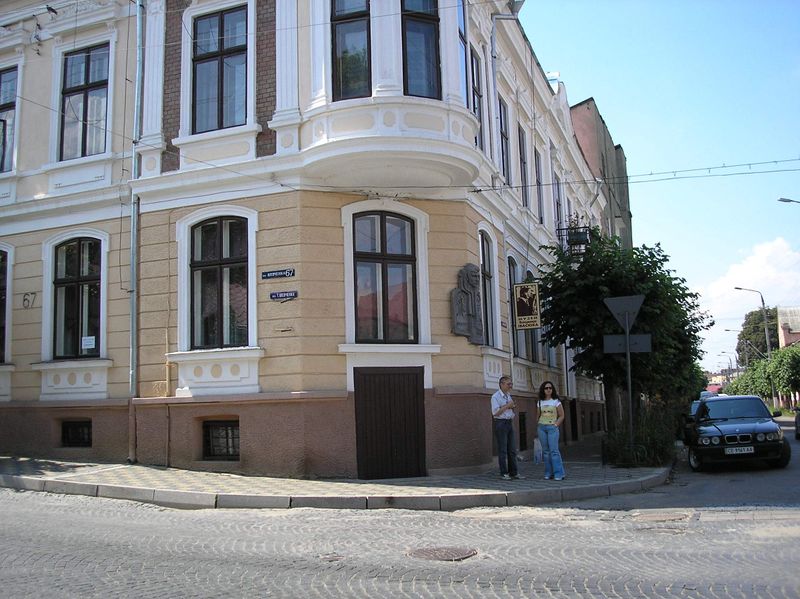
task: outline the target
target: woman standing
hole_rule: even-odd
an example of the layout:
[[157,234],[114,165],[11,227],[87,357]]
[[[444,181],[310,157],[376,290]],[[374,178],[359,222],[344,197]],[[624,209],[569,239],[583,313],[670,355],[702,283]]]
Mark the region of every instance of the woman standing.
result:
[[562,459],[559,448],[559,438],[560,434],[559,427],[565,418],[564,411],[554,384],[550,381],[544,381],[539,388],[538,415],[538,436],[542,447],[545,470],[544,478],[548,480],[552,478],[557,481],[564,480],[565,474]]

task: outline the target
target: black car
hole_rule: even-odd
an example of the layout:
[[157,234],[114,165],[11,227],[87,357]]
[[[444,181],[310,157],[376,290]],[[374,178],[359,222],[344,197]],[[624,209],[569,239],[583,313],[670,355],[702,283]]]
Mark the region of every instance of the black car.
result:
[[700,400],[695,415],[690,420],[686,441],[689,450],[688,454],[689,464],[693,471],[698,471],[712,463],[764,460],[774,467],[784,467],[788,465],[791,455],[791,448],[780,427],[773,419],[779,412],[771,414],[763,400],[756,396],[715,396]]

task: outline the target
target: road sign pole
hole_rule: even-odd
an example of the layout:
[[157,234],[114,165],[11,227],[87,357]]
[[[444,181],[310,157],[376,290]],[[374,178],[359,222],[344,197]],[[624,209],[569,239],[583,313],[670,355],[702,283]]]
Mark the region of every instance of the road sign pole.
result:
[[631,367],[630,344],[630,333],[629,312],[625,311],[625,330],[626,352],[627,380],[627,386],[629,402],[629,440],[632,451],[634,438],[633,429],[633,409],[632,386]]

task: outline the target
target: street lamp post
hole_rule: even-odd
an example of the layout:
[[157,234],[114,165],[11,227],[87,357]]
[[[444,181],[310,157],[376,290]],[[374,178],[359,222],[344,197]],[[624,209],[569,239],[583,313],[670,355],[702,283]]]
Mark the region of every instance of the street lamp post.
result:
[[[754,292],[759,294],[761,300],[762,312],[764,320],[764,327],[766,347],[767,355],[766,354],[767,364],[771,363],[771,349],[770,344],[767,313],[763,294],[759,291],[754,289],[738,287],[738,286],[733,289],[744,291]],[[770,375],[769,379],[771,390],[772,401],[775,402],[775,391],[774,384]]]
[[765,337],[767,356],[768,362],[771,358],[771,352],[769,335],[768,324],[768,320],[766,308],[764,299],[762,293],[759,291],[754,289],[738,287],[738,286],[733,288],[737,290],[754,292],[759,294],[761,300],[762,312],[764,320],[764,325]]
[[783,198],[778,198],[779,203],[780,202],[787,203],[799,203],[800,205],[800,201],[788,198],[785,198],[781,197]]

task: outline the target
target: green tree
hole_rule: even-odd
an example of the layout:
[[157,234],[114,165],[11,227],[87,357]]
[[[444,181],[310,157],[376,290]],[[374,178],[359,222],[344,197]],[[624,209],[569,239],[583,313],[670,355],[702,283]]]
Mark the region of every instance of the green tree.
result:
[[[739,364],[748,364],[766,355],[767,353],[763,311],[760,308],[747,313],[738,336],[736,349],[738,356]],[[777,308],[767,308],[767,322],[771,349],[777,347],[778,332],[777,327]]]
[[[651,334],[652,352],[632,354],[632,382],[634,398],[642,392],[677,411],[683,410],[688,397],[696,397],[702,387],[703,376],[697,364],[701,354],[699,333],[714,324],[709,316],[699,311],[698,295],[689,291],[684,280],[667,268],[668,257],[660,246],[623,249],[618,239],[601,236],[599,229],[594,228],[583,253],[573,253],[559,246],[546,247],[555,259],[551,264],[540,267],[543,303],[542,314],[546,341],[552,345],[567,343],[575,350],[574,369],[581,374],[599,378],[612,387],[626,388],[626,363],[624,354],[606,354],[603,350],[603,335],[624,333],[603,302],[604,298],[642,294],[645,298],[631,332]],[[612,427],[615,419],[612,402],[607,402],[608,422]]]
[[731,395],[738,394],[754,394],[766,398],[771,397],[771,386],[769,377],[767,360],[763,359],[759,359],[754,362],[751,361],[749,367],[735,379],[725,386],[724,392]]
[[777,391],[784,395],[800,391],[800,346],[795,345],[782,348],[774,352],[768,367],[768,372],[771,377]]

